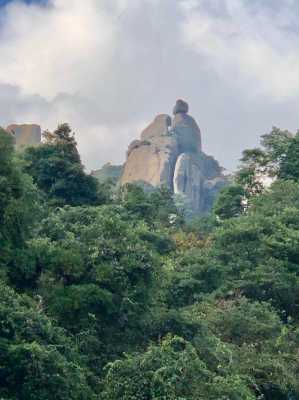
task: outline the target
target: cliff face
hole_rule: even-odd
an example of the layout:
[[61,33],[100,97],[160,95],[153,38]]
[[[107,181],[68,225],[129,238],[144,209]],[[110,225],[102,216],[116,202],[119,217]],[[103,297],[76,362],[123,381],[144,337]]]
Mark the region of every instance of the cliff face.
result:
[[39,125],[33,124],[11,124],[13,125],[9,125],[6,129],[7,131],[14,135],[15,144],[17,149],[20,149],[27,146],[38,145],[41,141],[41,128]]
[[121,184],[137,182],[156,187],[166,185],[173,193],[181,196],[194,213],[203,213],[209,210],[217,193],[226,184],[226,180],[218,163],[213,157],[208,156],[202,151],[201,132],[196,122],[188,113],[188,104],[182,100],[178,100],[173,110],[174,118],[164,114],[157,116],[154,120],[141,134],[141,140],[135,140],[130,144],[127,154],[127,158],[121,179]]

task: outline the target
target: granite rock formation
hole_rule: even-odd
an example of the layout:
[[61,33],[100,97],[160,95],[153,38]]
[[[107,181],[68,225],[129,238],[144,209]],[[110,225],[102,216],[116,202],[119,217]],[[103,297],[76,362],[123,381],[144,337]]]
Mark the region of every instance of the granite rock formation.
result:
[[15,145],[16,143],[16,148],[19,149],[23,148],[27,146],[31,146],[38,145],[41,141],[41,128],[39,125],[33,124],[12,124],[7,127],[6,130],[10,133],[14,135]]
[[211,208],[214,199],[218,192],[226,183],[226,179],[222,173],[222,169],[214,158],[205,154],[202,150],[201,133],[196,121],[188,114],[189,108],[188,104],[182,100],[177,100],[173,110],[174,117],[164,114],[158,115],[154,120],[141,134],[141,139],[133,141],[129,146],[121,180],[121,184],[131,183],[135,182],[154,187],[165,185],[175,194],[182,197],[187,205],[194,213],[201,214],[206,212]]

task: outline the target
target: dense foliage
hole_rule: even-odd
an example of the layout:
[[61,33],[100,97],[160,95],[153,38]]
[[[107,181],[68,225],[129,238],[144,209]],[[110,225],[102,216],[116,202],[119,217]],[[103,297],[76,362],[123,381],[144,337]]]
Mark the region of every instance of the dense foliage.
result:
[[59,206],[68,205],[93,205],[101,203],[101,197],[98,192],[97,181],[94,177],[87,175],[84,171],[76,145],[76,142],[70,128],[67,124],[61,124],[54,133],[45,132],[44,137],[45,143],[41,146],[26,148],[24,156],[26,161],[25,170],[31,176],[38,187],[47,197],[50,204]]
[[240,400],[299,400],[299,193],[298,136],[276,129],[262,138],[262,148],[244,151],[242,164],[233,181],[219,196],[210,215],[185,222],[183,213],[175,206],[171,193],[164,188],[148,193],[133,185],[117,188],[105,183],[100,184],[84,172],[74,138],[68,125],[62,125],[52,134],[46,133],[44,143],[16,155],[10,135],[0,130],[0,398],[7,400],[85,399],[122,400]]

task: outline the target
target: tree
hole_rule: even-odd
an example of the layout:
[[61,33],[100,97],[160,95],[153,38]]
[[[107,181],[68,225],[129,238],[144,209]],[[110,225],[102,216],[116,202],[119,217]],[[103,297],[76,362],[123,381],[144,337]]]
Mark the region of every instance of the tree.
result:
[[150,345],[146,352],[127,356],[122,360],[118,360],[108,365],[103,396],[103,400],[116,400],[120,399],[127,400],[142,399],[155,400],[200,399],[233,398],[245,400],[252,400],[256,397],[246,384],[246,380],[234,373],[222,376],[216,372],[209,369],[207,365],[200,357],[195,347],[190,343],[179,337],[167,336],[159,345]]
[[174,225],[176,226],[182,223],[182,216],[176,206],[174,200],[173,196],[169,189],[163,186],[161,188],[147,192],[139,185],[135,184],[128,184],[120,189],[119,200],[124,207],[134,216],[138,219],[140,218],[144,219],[147,223],[153,226],[166,226],[168,227]]
[[[155,191],[144,191],[137,185],[123,186],[108,206],[106,193],[100,198],[83,169],[74,138],[66,124],[56,131],[45,135],[45,143],[33,149],[24,150],[25,163],[18,160],[14,151],[11,136],[0,131],[0,352],[0,399],[47,400],[51,398],[81,400],[145,399],[150,400],[236,399],[299,400],[298,352],[299,338],[299,196],[297,144],[298,137],[276,128],[262,139],[262,148],[244,151],[243,166],[232,184],[221,193],[212,214],[185,223],[175,205],[172,194],[163,187]],[[276,178],[266,190],[261,179],[264,175]]]
[[96,339],[101,352],[97,356],[102,358],[100,366],[108,358],[125,350],[128,343],[136,343],[144,340],[143,322],[149,311],[155,291],[158,285],[162,260],[160,254],[167,254],[168,240],[157,232],[153,233],[142,220],[134,220],[124,207],[111,205],[98,207],[73,207],[67,206],[52,212],[41,222],[37,237],[29,242],[30,251],[39,266],[41,271],[37,281],[39,293],[43,296],[47,311],[52,316],[65,328],[74,334],[79,335],[87,330],[91,331],[90,337]]
[[[296,328],[290,324],[286,325],[281,319],[273,307],[269,303],[250,301],[240,294],[236,292],[232,297],[212,299],[196,304],[189,310],[189,315],[199,318],[204,314],[205,322],[210,330],[230,354],[230,370],[236,370],[239,375],[248,378],[249,386],[254,390],[256,398],[275,399],[281,399],[298,398],[298,370]],[[217,353],[209,344],[207,350],[213,358]]]
[[[52,321],[42,313],[42,303],[37,303],[23,295],[19,295],[0,281],[1,296],[0,301],[0,317],[1,321],[0,330],[0,398],[9,399],[48,400],[54,397],[58,400],[70,399],[75,400],[88,400],[95,399],[96,388],[96,381],[86,367],[74,341],[68,336],[64,330],[55,326]],[[92,389],[89,385],[92,381],[95,385]]]
[[23,193],[22,176],[20,171],[17,167],[14,158],[13,138],[6,131],[0,130],[0,242],[3,253],[9,251],[10,245],[17,244],[18,239],[21,239],[22,235],[22,228],[18,223],[16,227],[17,219],[12,217],[13,212],[16,211],[19,200],[23,197]]
[[74,136],[75,135],[71,135],[71,128],[66,124],[62,124],[52,133],[47,132],[44,134],[45,142],[39,146],[27,148],[24,153],[24,157],[26,164],[25,171],[30,174],[37,185],[45,194],[51,204],[56,206],[71,205],[76,206],[85,204],[89,205],[98,204],[105,201],[105,194],[100,193],[96,178],[86,174],[82,165]]
[[299,181],[299,131],[292,139],[289,146],[285,150],[285,155],[281,161],[278,176],[281,179],[287,180],[288,179],[293,180],[297,182]]
[[[298,184],[290,181],[277,181],[269,189],[254,200],[248,214],[237,218],[228,219],[216,230],[204,264],[220,270],[222,278],[218,283],[224,293],[240,289],[246,296],[259,301],[268,301],[275,306],[285,320],[289,317],[297,318],[298,312],[299,284],[298,261],[299,254],[298,217],[298,207],[299,189]],[[196,270],[200,271],[202,267],[202,261],[198,258]],[[197,273],[191,268],[192,274]]]
[[288,131],[284,131],[277,128],[273,127],[271,132],[262,136],[261,141],[261,148],[249,149],[244,151],[243,154],[241,167],[236,175],[236,179],[237,183],[241,184],[246,191],[247,197],[253,196],[262,192],[264,184],[263,182],[265,178],[273,178],[292,179],[296,180],[298,177],[298,161],[299,145],[298,134],[294,135]]
[[38,203],[38,193],[30,177],[21,171],[21,166],[16,159],[14,149],[12,136],[6,132],[0,129],[0,267],[10,275],[10,277],[14,276],[17,270],[16,265],[18,259],[20,267],[19,271],[23,265],[22,260],[26,246],[26,240],[33,236],[34,225],[38,218],[40,213],[40,209]]
[[240,216],[246,209],[246,192],[241,185],[234,184],[223,189],[218,196],[215,203],[213,207],[213,213],[220,219],[227,219]]

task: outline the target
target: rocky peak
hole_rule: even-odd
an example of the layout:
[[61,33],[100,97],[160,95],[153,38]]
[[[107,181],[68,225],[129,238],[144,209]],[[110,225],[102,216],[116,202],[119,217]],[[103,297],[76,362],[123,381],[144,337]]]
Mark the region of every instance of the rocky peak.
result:
[[182,196],[194,213],[204,213],[210,209],[214,198],[220,189],[226,184],[226,180],[218,163],[213,157],[207,155],[202,151],[201,132],[195,120],[188,114],[189,108],[188,103],[183,100],[178,99],[173,109],[173,119],[167,114],[159,114],[148,127],[144,129],[139,140],[134,140],[129,146],[121,180],[121,184],[132,183],[142,183],[146,186],[158,187],[165,184],[174,194]]

